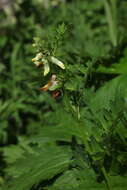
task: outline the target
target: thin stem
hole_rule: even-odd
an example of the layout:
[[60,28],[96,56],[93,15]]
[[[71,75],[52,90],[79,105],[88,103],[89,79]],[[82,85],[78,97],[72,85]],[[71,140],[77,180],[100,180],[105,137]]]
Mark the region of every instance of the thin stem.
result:
[[117,9],[116,4],[117,4],[116,0],[110,0],[111,3],[110,4],[106,1],[108,0],[104,0],[104,5],[106,14],[107,20],[109,27],[109,32],[111,40],[112,43],[115,48],[117,45],[117,30],[116,15],[116,11]]

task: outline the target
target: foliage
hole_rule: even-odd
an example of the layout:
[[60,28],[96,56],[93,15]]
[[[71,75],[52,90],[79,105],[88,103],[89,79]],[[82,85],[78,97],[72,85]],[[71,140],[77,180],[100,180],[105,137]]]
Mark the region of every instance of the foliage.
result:
[[7,12],[7,7],[2,5],[2,10],[0,14],[2,21],[0,33],[2,37],[0,41],[1,54],[0,59],[0,94],[1,98],[0,103],[0,112],[1,116],[0,121],[1,165],[0,169],[1,175],[0,180],[1,190],[63,190],[82,190],[86,188],[90,190],[98,189],[121,190],[126,189],[127,169],[127,155],[126,151],[127,147],[127,132],[126,128],[127,116],[127,89],[126,62],[127,52],[126,20],[127,16],[125,7],[127,7],[126,1],[106,0],[101,1],[95,0],[91,2],[89,0],[59,1],[37,1],[34,0],[30,1],[23,0],[11,2],[8,5],[11,11]]

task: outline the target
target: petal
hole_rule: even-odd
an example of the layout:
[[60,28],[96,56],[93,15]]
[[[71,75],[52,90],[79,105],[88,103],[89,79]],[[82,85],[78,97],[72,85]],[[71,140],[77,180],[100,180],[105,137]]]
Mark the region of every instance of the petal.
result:
[[35,56],[32,60],[32,62],[38,61],[37,60]]
[[38,68],[41,64],[39,61],[35,61],[34,63]]
[[57,89],[58,87],[59,89],[59,85],[58,81],[53,81],[55,82],[52,82],[51,86],[49,88],[50,91],[53,91]]
[[65,67],[63,63],[56,58],[52,56],[51,58],[51,62],[59,66],[60,68],[65,69]]
[[49,83],[40,88],[40,90],[44,91],[48,91],[49,87],[50,87]]
[[50,69],[49,63],[46,61],[45,60],[44,67],[44,76],[45,76],[49,73]]
[[55,98],[59,97],[61,93],[60,91],[53,91],[52,93],[52,97]]
[[36,57],[37,60],[41,59],[43,56],[43,54],[41,52],[37,54]]

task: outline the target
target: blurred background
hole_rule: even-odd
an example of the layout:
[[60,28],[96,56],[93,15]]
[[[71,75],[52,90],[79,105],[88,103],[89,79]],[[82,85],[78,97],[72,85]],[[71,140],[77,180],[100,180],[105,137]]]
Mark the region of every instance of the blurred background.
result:
[[105,3],[109,1],[91,0],[33,0],[0,0],[0,116],[0,141],[1,145],[5,145],[9,143],[17,143],[17,136],[21,134],[31,133],[36,130],[34,126],[43,126],[47,121],[48,113],[45,111],[49,109],[49,102],[45,101],[46,95],[38,93],[38,88],[40,87],[42,79],[33,65],[31,61],[34,52],[32,46],[34,36],[35,37],[44,37],[46,33],[50,33],[57,28],[59,24],[66,23],[68,32],[65,36],[64,43],[61,52],[61,56],[64,61],[72,64],[80,59],[86,60],[89,56],[96,59],[111,57],[112,53],[112,49],[119,45],[119,55],[125,46],[127,39],[127,35],[126,30],[127,24],[126,20],[127,16],[127,0],[117,1],[115,0],[113,6],[112,4],[113,10],[112,12]]
[[[63,45],[61,48],[61,59],[66,63],[72,65],[76,62],[91,59],[97,60],[97,61],[110,59],[118,61],[121,54],[127,59],[127,49],[125,48],[127,43],[127,31],[126,33],[127,25],[127,1],[125,0],[120,1],[118,0],[113,1],[103,0],[0,0],[0,139],[1,151],[9,145],[16,144],[20,141],[22,141],[21,137],[24,136],[28,137],[39,132],[40,128],[47,125],[51,125],[54,121],[54,119],[51,115],[51,110],[53,110],[55,106],[54,102],[47,93],[40,93],[39,88],[43,82],[43,78],[31,61],[35,54],[34,50],[32,46],[34,36],[43,38],[48,33],[52,33],[58,26],[60,24],[64,23],[67,27],[67,32],[64,37]],[[125,69],[117,69],[113,71],[99,67],[98,72],[116,74],[124,72]],[[3,173],[4,163],[1,167],[1,176]],[[1,154],[1,163],[2,161],[2,152]],[[105,75],[100,79],[105,78]],[[113,56],[117,54],[119,56]],[[92,82],[96,84],[96,81]]]
[[[127,74],[127,0],[0,0],[0,159],[1,163],[0,168],[0,184],[4,183],[4,176],[6,176],[6,165],[14,162],[19,157],[22,155],[22,151],[13,145],[20,143],[22,147],[29,151],[29,147],[25,144],[26,140],[33,135],[39,134],[42,127],[53,125],[59,116],[51,113],[57,108],[55,102],[48,93],[42,92],[40,94],[39,88],[45,83],[42,74],[34,65],[31,60],[35,55],[35,51],[32,46],[34,36],[35,37],[39,37],[43,39],[48,33],[49,37],[63,22],[67,28],[59,54],[62,61],[70,66],[70,70],[76,76],[78,68],[75,63],[84,63],[85,66],[89,67],[89,64],[94,63],[94,68],[92,76],[88,81],[87,86],[88,88],[93,85],[95,89],[97,88],[113,77],[120,74]],[[84,84],[84,79],[80,73],[76,80],[80,82],[80,78]],[[84,73],[84,68],[79,68],[81,73]],[[62,107],[61,99],[57,103]],[[61,116],[63,123],[65,122],[63,116]],[[71,89],[66,84],[67,90]],[[73,89],[70,93],[70,96],[73,92]],[[15,156],[11,156],[13,152]],[[74,88],[75,90],[75,86],[70,86]],[[70,78],[72,77],[70,73]]]
[[[126,32],[127,24],[126,20],[127,16],[127,0],[115,1],[85,0],[84,1],[80,0],[0,0],[0,116],[0,144],[5,145],[9,143],[17,143],[17,135],[33,133],[35,132],[37,126],[43,126],[47,120],[49,113],[45,111],[49,109],[51,103],[46,101],[47,95],[38,91],[39,88],[43,79],[31,62],[34,52],[32,45],[34,36],[44,38],[47,33],[51,33],[57,28],[59,24],[65,23],[68,31],[64,38],[64,44],[61,51],[61,57],[63,61],[72,64],[77,61],[82,60],[86,60],[90,58],[98,60],[102,58],[105,59],[112,56],[113,52],[111,51],[117,51],[118,55],[122,53],[127,41],[127,34]],[[116,48],[119,44],[119,50]],[[110,8],[112,5],[112,11]],[[119,72],[117,69],[116,73]]]

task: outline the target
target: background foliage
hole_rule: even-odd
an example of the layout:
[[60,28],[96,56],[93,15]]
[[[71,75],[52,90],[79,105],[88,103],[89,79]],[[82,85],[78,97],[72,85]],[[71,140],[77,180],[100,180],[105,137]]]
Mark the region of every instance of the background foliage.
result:
[[[126,189],[127,181],[127,102],[127,33],[127,4],[126,0],[121,1],[117,0],[83,0],[64,1],[60,0],[12,0],[0,0],[0,109],[0,182],[1,190],[40,190],[44,189],[51,190],[83,190],[86,188],[90,190],[98,189],[121,190]],[[45,77],[43,76],[42,69],[35,67],[31,60],[35,56],[37,48],[32,48],[33,38],[39,39],[40,46],[47,52],[55,49],[55,56],[63,62],[65,66],[66,70],[61,70],[55,66],[51,67],[51,72]],[[61,83],[59,88],[60,96],[55,99],[51,96],[52,92],[45,92],[38,90],[49,81],[52,74],[56,74]]]

